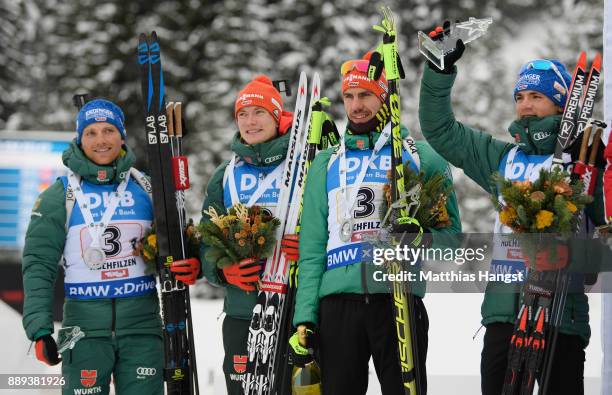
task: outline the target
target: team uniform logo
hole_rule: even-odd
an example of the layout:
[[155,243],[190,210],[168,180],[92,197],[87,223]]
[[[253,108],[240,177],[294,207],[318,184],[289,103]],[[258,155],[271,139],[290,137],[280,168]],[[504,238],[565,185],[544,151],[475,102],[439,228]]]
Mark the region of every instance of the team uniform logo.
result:
[[118,270],[112,270],[102,271],[101,274],[101,279],[104,280],[111,279],[115,279],[127,277],[129,276],[129,272],[128,269],[122,269]]
[[155,376],[157,372],[155,368],[145,367],[139,367],[136,369],[137,379],[144,379],[148,376]]
[[85,112],[85,120],[93,119],[98,122],[104,122],[108,119],[114,120],[115,118],[113,112],[107,109],[99,108],[95,108]]
[[97,175],[97,180],[101,182],[108,181],[107,174],[106,170],[98,170]]
[[233,363],[234,371],[237,373],[242,374],[246,372],[247,356],[248,355],[234,355],[233,358]]
[[94,386],[96,382],[97,378],[97,370],[81,370],[81,376],[80,381],[83,386],[89,388]]

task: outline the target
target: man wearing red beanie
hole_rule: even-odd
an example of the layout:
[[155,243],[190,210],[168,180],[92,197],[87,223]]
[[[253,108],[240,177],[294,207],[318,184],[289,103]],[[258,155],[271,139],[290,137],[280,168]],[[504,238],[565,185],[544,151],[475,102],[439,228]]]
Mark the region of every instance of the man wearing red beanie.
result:
[[[300,237],[298,288],[293,322],[299,333],[305,331],[318,336],[323,394],[366,394],[368,383],[368,363],[371,357],[384,394],[404,394],[399,363],[395,323],[390,292],[387,282],[377,281],[375,273],[382,270],[362,253],[361,242],[364,238],[378,235],[382,218],[381,208],[384,198],[384,186],[388,183],[387,172],[391,168],[390,112],[387,84],[384,73],[377,82],[367,77],[370,53],[363,58],[346,62],[341,67],[343,103],[349,121],[339,148],[332,148],[317,155],[310,168],[305,190]],[[424,171],[426,178],[436,174],[447,175],[446,185],[452,185],[447,163],[424,142],[413,142],[406,127],[402,126],[401,131],[404,140],[403,161],[409,161],[413,171]],[[425,361],[427,349],[428,317],[422,298],[424,294],[424,284],[420,283],[412,287],[415,298],[415,311],[420,367],[421,393],[426,393]],[[430,234],[423,240],[435,239],[437,233],[457,233],[461,229],[455,193],[449,195],[446,206],[452,226],[441,229],[422,229]],[[289,342],[295,353],[302,354],[307,344],[297,342],[297,333]],[[418,233],[417,229],[407,233]]]
[[[288,147],[293,114],[284,111],[281,96],[268,77],[261,75],[256,77],[241,90],[237,96],[234,112],[238,130],[235,134],[231,144],[233,155],[231,159],[222,163],[215,171],[208,185],[203,210],[208,210],[213,206],[218,213],[224,213],[239,202],[248,206],[259,205],[275,216],[278,202],[280,179]],[[206,248],[203,244],[200,256],[204,276],[214,285],[225,287],[227,292],[224,303],[225,316],[222,329],[225,355],[223,365],[228,395],[243,394],[241,383],[247,363],[247,341],[253,309],[257,301],[257,291],[256,284],[263,270],[262,262],[254,259],[246,259],[219,270],[216,262],[205,258]],[[203,213],[202,221],[210,221],[209,215]]]

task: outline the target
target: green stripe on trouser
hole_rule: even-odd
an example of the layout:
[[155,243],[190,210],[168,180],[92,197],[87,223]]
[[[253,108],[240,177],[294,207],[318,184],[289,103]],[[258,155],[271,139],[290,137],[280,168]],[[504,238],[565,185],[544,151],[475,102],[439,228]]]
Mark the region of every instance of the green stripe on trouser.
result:
[[84,338],[77,342],[74,349],[62,352],[62,372],[66,383],[63,390],[63,395],[95,394],[108,395],[112,375],[116,395],[163,395],[163,341],[161,337],[154,335],[129,335],[114,338],[106,337]]

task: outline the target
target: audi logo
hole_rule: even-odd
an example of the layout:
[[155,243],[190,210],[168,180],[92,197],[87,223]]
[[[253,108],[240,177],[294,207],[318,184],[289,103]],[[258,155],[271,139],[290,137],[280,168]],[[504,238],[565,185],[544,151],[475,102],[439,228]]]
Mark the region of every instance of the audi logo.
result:
[[137,374],[139,375],[148,376],[152,376],[156,374],[156,369],[154,368],[138,367],[137,370]]

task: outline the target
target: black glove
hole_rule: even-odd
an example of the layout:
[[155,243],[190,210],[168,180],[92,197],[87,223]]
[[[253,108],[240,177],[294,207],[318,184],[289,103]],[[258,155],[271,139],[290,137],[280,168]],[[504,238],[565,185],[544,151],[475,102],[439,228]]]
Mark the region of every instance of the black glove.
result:
[[[461,57],[465,49],[465,45],[460,38],[456,43],[455,48],[452,49],[444,55],[444,69],[442,70],[428,61],[430,68],[438,73],[449,74],[453,72],[453,66]],[[438,26],[427,35],[434,41],[443,41],[450,33],[450,22],[448,20],[444,22],[442,27]]]
[[[289,361],[292,365],[299,366],[304,366],[312,361],[315,350],[318,346],[318,337],[314,329],[314,325],[307,323],[303,326],[306,326],[305,333],[305,344],[302,344],[300,333],[297,331],[293,334],[289,340]],[[302,325],[298,325],[299,328]]]
[[57,344],[51,335],[47,334],[38,338],[35,343],[36,358],[41,361],[50,366],[54,366],[61,362],[61,360],[58,354]]

